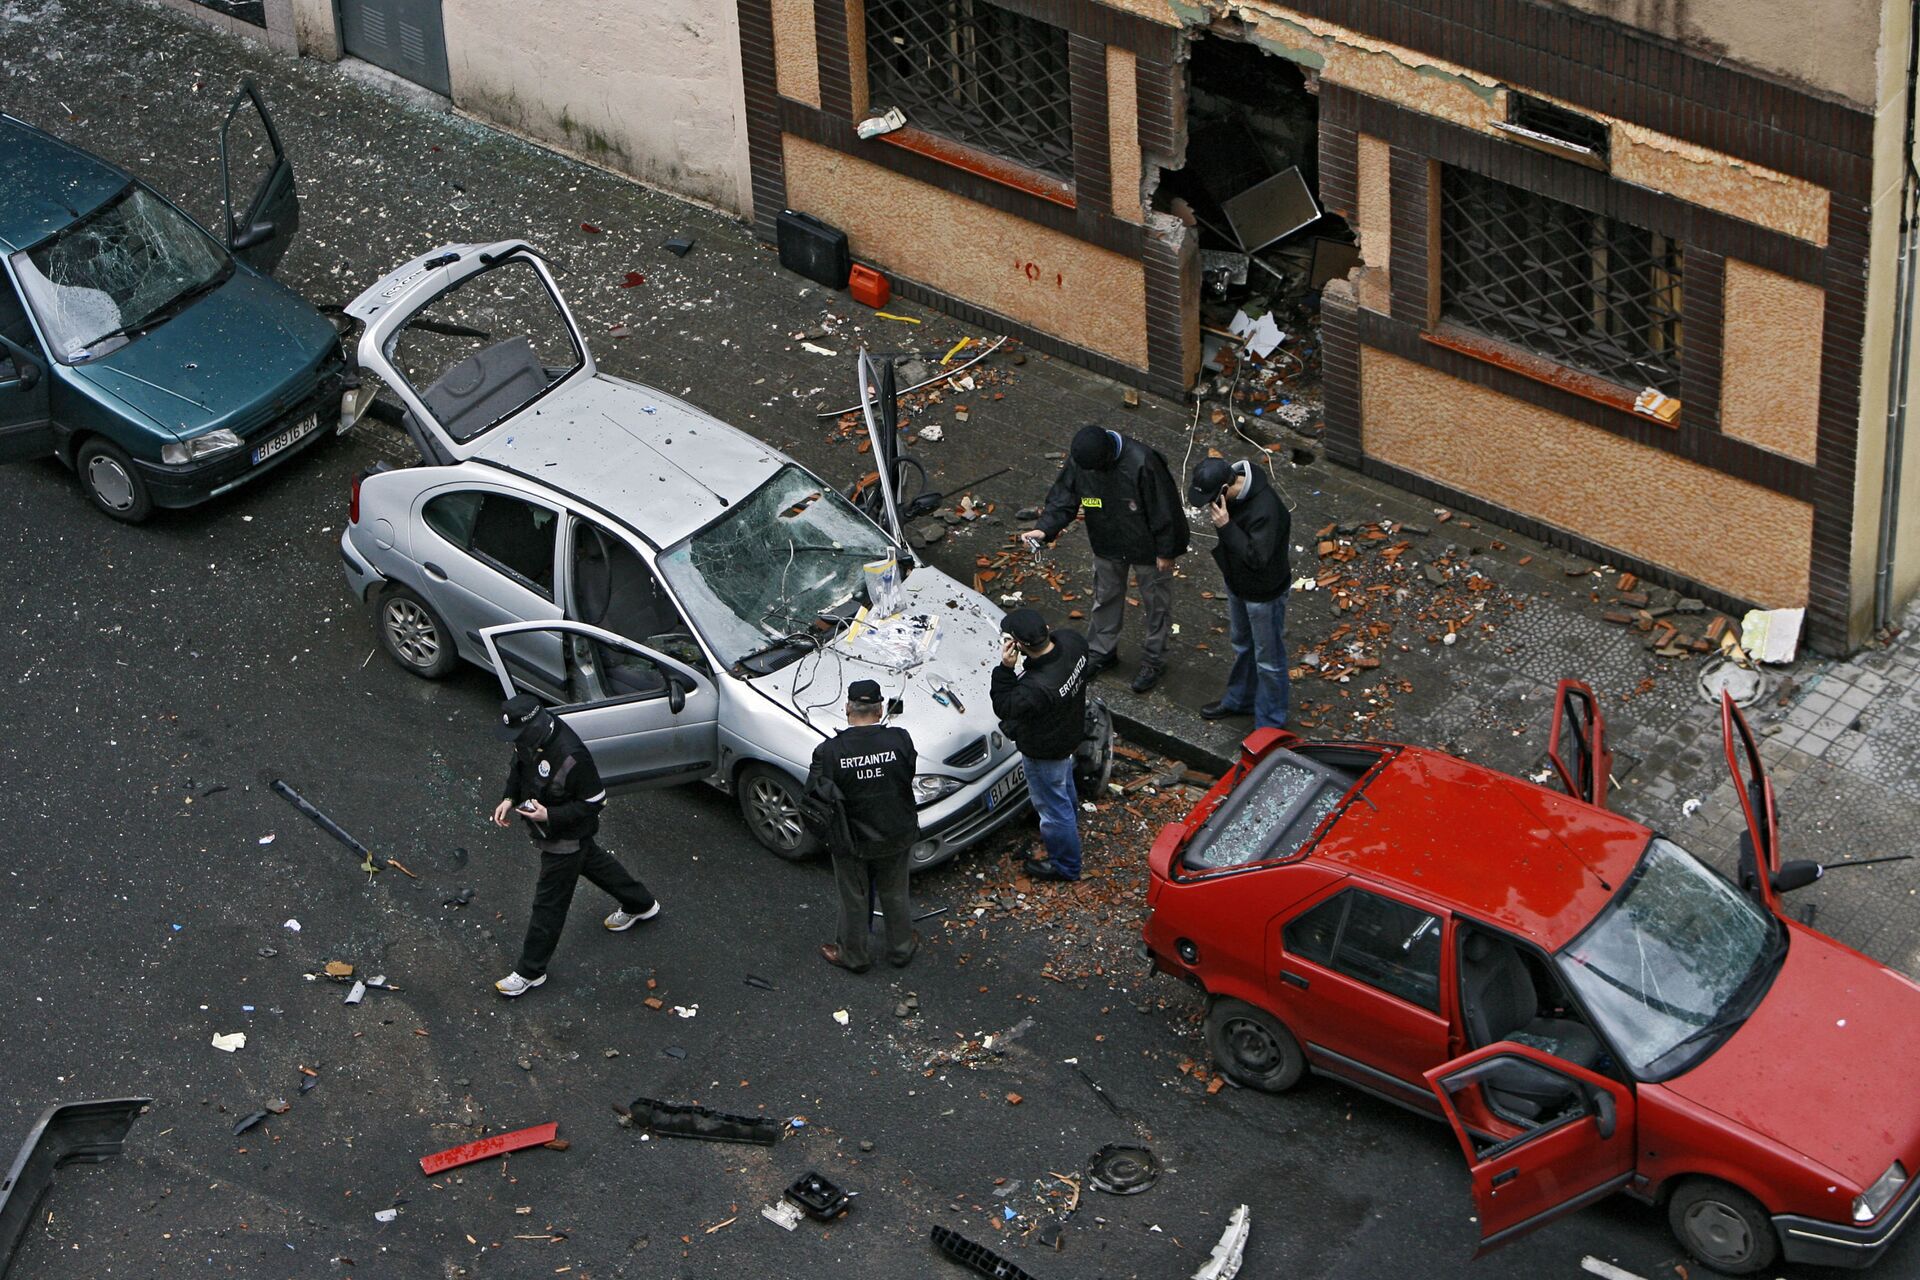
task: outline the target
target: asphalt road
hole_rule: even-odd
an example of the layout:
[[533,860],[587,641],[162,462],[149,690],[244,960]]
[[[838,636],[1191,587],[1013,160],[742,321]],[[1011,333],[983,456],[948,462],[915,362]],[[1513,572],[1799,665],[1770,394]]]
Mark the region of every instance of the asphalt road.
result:
[[[485,825],[505,751],[485,732],[498,692],[477,670],[428,685],[377,655],[369,619],[344,593],[335,550],[350,476],[386,439],[371,433],[335,442],[212,506],[127,529],[94,514],[55,464],[0,469],[0,508],[13,517],[0,634],[0,802],[7,811],[0,1009],[0,1150],[50,1101],[145,1093],[157,1099],[120,1161],[64,1173],[20,1256],[15,1277],[181,1276],[876,1276],[958,1275],[925,1245],[934,1224],[1001,1248],[1037,1277],[1186,1277],[1200,1264],[1235,1204],[1253,1208],[1245,1276],[1574,1277],[1589,1254],[1648,1278],[1703,1273],[1673,1246],[1661,1215],[1616,1199],[1477,1263],[1463,1160],[1446,1130],[1333,1085],[1312,1081],[1285,1099],[1197,1088],[1177,1068],[1202,1054],[1190,995],[1104,953],[1088,981],[1048,982],[1039,970],[1074,945],[1067,924],[939,928],[911,970],[846,976],[812,955],[831,930],[831,886],[823,867],[783,865],[750,843],[726,798],[702,789],[616,795],[604,833],[664,901],[662,918],[617,937],[597,927],[607,902],[584,886],[547,986],[511,1004],[490,989],[512,963],[532,885],[534,856],[521,836]],[[324,69],[225,44],[164,14],[113,6],[117,64],[226,80],[244,63],[278,101],[325,98],[394,147],[425,152],[424,124]],[[1043,1211],[1033,1184],[1078,1171],[1103,1143],[1147,1140],[1166,1167],[1157,1185],[1135,1198],[1085,1193],[1056,1256],[1002,1237],[1004,1214]],[[643,1095],[803,1121],[774,1149],[640,1139],[610,1109]],[[395,252],[390,226],[450,220],[440,194],[399,192],[372,218],[334,220],[324,233],[363,285]],[[487,1133],[553,1120],[569,1143],[427,1180],[416,1158]],[[758,1213],[807,1168],[863,1193],[849,1219],[785,1234]],[[954,905],[1007,875],[1011,837],[917,881],[920,900]],[[282,777],[365,842],[408,866],[368,882],[351,855],[269,792]],[[128,164],[153,156],[167,190],[189,185],[168,155],[205,152],[158,129],[101,147]],[[625,187],[527,147],[512,150],[514,184]],[[400,986],[346,1008],[341,986],[308,977],[336,958]],[[623,208],[634,226],[663,235],[707,214],[658,216],[662,199],[635,193]],[[311,247],[290,260],[297,282],[318,297],[331,269]],[[1088,851],[1108,866],[1139,867],[1144,842]],[[279,1098],[292,1108],[236,1138],[235,1121]],[[1881,1274],[1920,1273],[1920,1243],[1909,1238]],[[1111,1115],[1074,1070],[1076,1059],[1123,1108]],[[1005,1052],[935,1056],[993,1033]],[[688,362],[688,377],[722,383],[727,369]],[[230,1056],[209,1041],[236,1030],[248,1043]],[[295,147],[322,141],[283,117]],[[909,990],[919,1013],[893,1014]]]

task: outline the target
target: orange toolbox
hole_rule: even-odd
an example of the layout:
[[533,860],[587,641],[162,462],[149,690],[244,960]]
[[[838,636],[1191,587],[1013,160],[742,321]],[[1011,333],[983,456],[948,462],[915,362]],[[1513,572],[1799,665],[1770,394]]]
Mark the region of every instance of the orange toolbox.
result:
[[876,309],[883,307],[889,302],[891,295],[890,285],[886,278],[873,268],[856,263],[851,269],[848,281],[848,289],[853,298],[863,304]]

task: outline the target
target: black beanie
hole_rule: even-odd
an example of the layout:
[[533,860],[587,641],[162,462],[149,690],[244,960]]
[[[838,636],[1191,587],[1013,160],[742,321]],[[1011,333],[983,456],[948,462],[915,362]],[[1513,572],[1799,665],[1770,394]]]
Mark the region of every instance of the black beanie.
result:
[[1070,455],[1074,463],[1083,469],[1098,470],[1108,469],[1117,461],[1118,453],[1111,434],[1107,429],[1096,425],[1088,425],[1079,429],[1072,441]]

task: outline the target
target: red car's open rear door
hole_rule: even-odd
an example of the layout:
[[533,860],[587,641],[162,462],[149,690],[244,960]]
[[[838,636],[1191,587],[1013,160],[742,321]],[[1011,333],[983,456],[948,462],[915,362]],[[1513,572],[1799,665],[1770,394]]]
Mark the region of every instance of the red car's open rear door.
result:
[[1568,793],[1597,807],[1605,807],[1611,777],[1612,757],[1606,746],[1604,719],[1591,687],[1576,679],[1561,679],[1557,688],[1548,751],[1549,760]]
[[1777,815],[1774,790],[1766,772],[1753,733],[1729,692],[1722,691],[1721,717],[1726,758],[1748,829],[1741,842],[1740,883],[1770,912],[1776,905],[1772,876],[1780,870]]

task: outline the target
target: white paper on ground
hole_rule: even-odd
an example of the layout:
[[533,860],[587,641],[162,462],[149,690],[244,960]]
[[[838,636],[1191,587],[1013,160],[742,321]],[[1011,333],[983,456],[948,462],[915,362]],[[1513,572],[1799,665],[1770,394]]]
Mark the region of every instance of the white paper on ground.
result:
[[1247,350],[1255,356],[1265,358],[1284,341],[1285,335],[1279,328],[1269,313],[1261,317],[1246,336]]
[[1765,663],[1787,663],[1793,661],[1804,618],[1805,608],[1788,608],[1784,609],[1750,611],[1742,618],[1741,645],[1753,658]]

